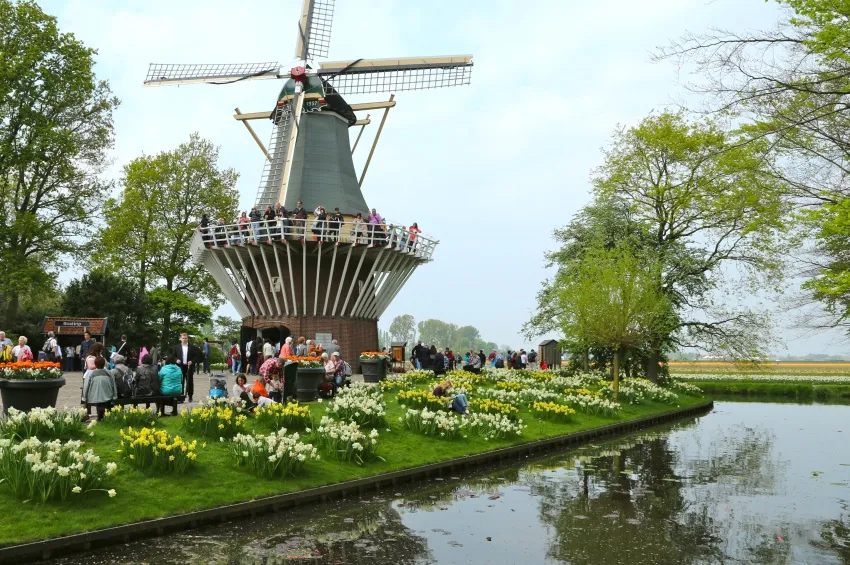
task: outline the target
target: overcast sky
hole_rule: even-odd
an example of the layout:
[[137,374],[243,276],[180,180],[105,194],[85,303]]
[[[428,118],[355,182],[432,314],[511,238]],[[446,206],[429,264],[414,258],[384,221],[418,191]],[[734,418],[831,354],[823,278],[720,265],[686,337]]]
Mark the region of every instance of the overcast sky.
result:
[[[365,200],[391,222],[408,225],[416,220],[425,233],[441,241],[433,263],[420,267],[385,313],[380,325],[385,329],[396,314],[410,313],[418,320],[434,318],[479,328],[485,339],[515,347],[532,345],[519,336],[520,325],[529,318],[540,282],[550,274],[542,266],[542,251],[552,248],[551,230],[565,224],[589,198],[589,172],[600,163],[600,152],[617,124],[629,125],[683,96],[673,65],[649,63],[650,51],[689,30],[698,32],[710,26],[747,30],[772,26],[779,12],[775,3],[762,0],[654,0],[538,1],[468,0],[464,1],[336,0],[330,60],[458,54],[475,55],[471,87],[398,93],[364,184]],[[97,51],[97,71],[123,102],[115,117],[114,176],[132,158],[173,148],[195,131],[221,146],[221,166],[238,170],[242,209],[249,209],[255,198],[264,158],[242,125],[231,118],[235,106],[245,112],[270,110],[282,84],[278,81],[247,81],[231,85],[143,88],[148,62],[199,63],[281,62],[287,68],[293,62],[296,26],[302,0],[166,1],[41,0],[42,8],[58,17],[61,30],[72,32]],[[791,330],[783,331],[790,352],[846,353],[849,348],[833,335],[803,337]],[[265,143],[270,135],[269,123],[253,122]],[[349,97],[349,102],[385,99],[384,95]],[[359,169],[367,153],[359,148],[354,160]],[[363,137],[372,137],[377,129],[374,123]],[[235,317],[235,311],[227,306],[220,311]]]

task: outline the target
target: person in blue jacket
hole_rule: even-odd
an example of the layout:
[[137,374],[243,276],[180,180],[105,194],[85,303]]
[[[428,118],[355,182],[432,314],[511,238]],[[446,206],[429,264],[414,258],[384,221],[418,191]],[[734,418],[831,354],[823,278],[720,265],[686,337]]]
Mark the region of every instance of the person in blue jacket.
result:
[[[180,396],[183,392],[183,374],[181,369],[176,363],[176,358],[172,355],[167,358],[164,366],[159,370],[160,389],[162,396]],[[161,408],[161,414],[165,416],[164,403]]]

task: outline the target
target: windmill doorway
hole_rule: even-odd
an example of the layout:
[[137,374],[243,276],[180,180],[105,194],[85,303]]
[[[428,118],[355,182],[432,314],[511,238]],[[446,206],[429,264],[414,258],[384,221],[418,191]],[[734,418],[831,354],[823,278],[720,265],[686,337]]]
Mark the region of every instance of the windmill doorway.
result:
[[267,339],[271,340],[273,344],[283,343],[285,339],[291,335],[290,330],[285,326],[276,326],[278,327],[264,328],[262,331],[262,336],[264,340]]

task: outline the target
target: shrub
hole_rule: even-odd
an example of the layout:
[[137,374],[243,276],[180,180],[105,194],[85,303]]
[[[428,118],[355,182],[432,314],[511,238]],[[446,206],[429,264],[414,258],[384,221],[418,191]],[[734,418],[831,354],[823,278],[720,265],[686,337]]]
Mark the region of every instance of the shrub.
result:
[[267,405],[254,411],[254,418],[260,423],[275,429],[285,428],[288,429],[304,429],[312,425],[312,418],[310,410],[307,406],[299,405],[296,403],[292,402],[287,404],[276,403]]
[[237,434],[230,444],[230,452],[237,465],[247,467],[260,476],[270,478],[294,475],[301,470],[307,461],[311,459],[318,460],[319,456],[316,448],[312,445],[301,442],[297,432],[290,435],[286,434],[287,430],[283,428],[266,436]]
[[0,439],[0,481],[9,486],[14,494],[21,499],[28,500],[34,499],[43,502],[56,499],[64,501],[71,494],[82,494],[93,491],[107,492],[111,498],[117,495],[114,489],[107,490],[100,487],[106,477],[113,475],[117,470],[117,465],[111,462],[104,465],[99,457],[90,449],[83,453],[81,449],[83,442],[76,440],[70,440],[64,443],[57,439],[44,443],[36,437],[31,437],[14,444],[10,439]]
[[140,469],[154,469],[168,472],[183,473],[191,467],[197,458],[197,440],[187,444],[180,436],[172,437],[165,431],[145,427],[139,430],[129,427],[127,431],[121,430],[120,435],[122,439],[120,452],[123,458]]
[[118,427],[130,426],[135,427],[155,426],[158,420],[158,413],[155,407],[152,409],[146,409],[136,406],[130,406],[127,410],[120,406],[116,406],[105,413],[104,417],[100,424],[114,425]]
[[31,437],[38,437],[42,439],[61,439],[66,440],[81,434],[86,427],[84,420],[87,411],[82,408],[70,411],[66,410],[59,411],[52,407],[44,408],[33,408],[28,413],[9,407],[8,415],[0,420],[0,436],[8,438],[16,438],[23,439]]

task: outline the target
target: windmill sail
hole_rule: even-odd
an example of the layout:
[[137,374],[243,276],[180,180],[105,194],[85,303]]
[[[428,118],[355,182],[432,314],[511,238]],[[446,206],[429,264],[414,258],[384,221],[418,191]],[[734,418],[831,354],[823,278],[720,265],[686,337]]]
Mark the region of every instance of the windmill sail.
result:
[[328,57],[335,0],[304,0],[301,19],[299,23],[298,33],[295,57],[304,60]]
[[280,78],[280,64],[276,62],[262,62],[260,63],[219,64],[150,64],[146,78],[143,84],[147,86],[173,85],[203,83],[224,84],[243,80],[264,79],[275,79]]
[[471,55],[455,55],[457,56],[400,58],[392,59],[363,59],[359,60],[321,63],[317,74],[342,95],[393,92],[408,90],[418,90],[466,85],[470,83],[473,62]]
[[268,148],[271,159],[266,160],[258,191],[256,202],[258,209],[263,210],[267,206],[273,206],[278,202],[281,186],[284,181],[284,177],[292,126],[290,107],[286,105],[276,110],[277,114]]

